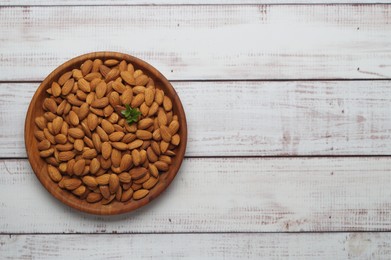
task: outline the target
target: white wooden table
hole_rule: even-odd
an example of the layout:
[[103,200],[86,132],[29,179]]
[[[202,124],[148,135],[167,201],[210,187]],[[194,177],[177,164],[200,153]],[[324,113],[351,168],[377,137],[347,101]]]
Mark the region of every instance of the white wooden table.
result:
[[[340,4],[335,0],[219,0],[156,0],[152,1],[94,0],[0,0],[0,259],[85,259],[150,258],[167,259],[186,258],[190,259],[277,258],[306,259],[391,259],[391,181],[391,6],[388,1],[347,0]],[[186,158],[177,177],[167,191],[153,203],[133,213],[112,217],[101,217],[81,213],[57,202],[40,184],[29,166],[24,148],[23,132],[26,109],[40,81],[62,62],[81,54],[100,50],[110,50],[128,53],[146,60],[167,76],[180,95],[188,118],[189,136]]]

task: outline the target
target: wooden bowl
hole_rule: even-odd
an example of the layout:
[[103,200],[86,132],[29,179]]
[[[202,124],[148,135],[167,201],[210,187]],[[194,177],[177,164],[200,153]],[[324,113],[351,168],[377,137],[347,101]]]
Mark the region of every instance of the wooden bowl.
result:
[[[94,52],[74,58],[66,62],[57,68],[45,78],[35,93],[29,106],[25,122],[25,144],[28,158],[34,172],[44,187],[55,197],[62,202],[74,208],[88,213],[100,215],[110,215],[119,214],[132,211],[147,204],[157,197],[165,190],[175,177],[180,167],[183,160],[186,148],[187,138],[187,127],[185,114],[180,100],[175,90],[166,78],[156,69],[146,62],[130,55],[114,52]],[[176,156],[172,157],[173,161],[168,172],[161,174],[158,183],[150,192],[147,196],[140,200],[131,200],[127,202],[122,202],[114,201],[107,205],[102,205],[99,203],[92,204],[78,198],[68,191],[62,189],[49,178],[47,171],[46,162],[39,156],[39,152],[37,147],[38,143],[33,133],[37,128],[34,121],[35,117],[45,114],[42,105],[44,100],[47,96],[46,90],[51,86],[52,82],[57,80],[64,73],[80,66],[85,60],[97,58],[104,60],[111,59],[125,60],[133,64],[136,69],[141,69],[154,80],[156,87],[164,90],[165,94],[171,98],[173,105],[173,112],[178,115],[180,126],[179,134],[181,141],[180,145],[176,149]]]

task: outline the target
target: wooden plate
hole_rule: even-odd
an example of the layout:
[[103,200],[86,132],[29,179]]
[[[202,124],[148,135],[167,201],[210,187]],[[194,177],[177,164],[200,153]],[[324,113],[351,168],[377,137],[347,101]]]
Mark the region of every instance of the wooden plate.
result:
[[[94,52],[74,58],[66,62],[57,68],[45,78],[35,93],[29,106],[25,122],[25,144],[28,158],[34,172],[44,187],[55,197],[62,202],[76,209],[93,214],[104,215],[113,215],[132,211],[145,205],[157,197],[165,190],[175,177],[180,167],[183,160],[186,148],[187,138],[187,127],[185,115],[181,102],[175,90],[165,77],[156,69],[144,61],[129,55],[115,52]],[[57,80],[64,72],[69,71],[75,68],[79,68],[82,63],[90,58],[92,60],[97,58],[104,60],[111,59],[125,60],[133,64],[136,69],[141,69],[154,80],[156,87],[164,90],[165,94],[171,98],[173,105],[174,114],[177,114],[180,125],[179,133],[181,141],[180,145],[177,147],[175,156],[168,172],[161,174],[158,184],[154,187],[146,197],[138,201],[132,200],[124,203],[122,202],[114,201],[108,205],[102,205],[99,203],[90,204],[84,200],[79,199],[68,191],[62,189],[49,178],[47,171],[46,162],[40,157],[37,146],[38,142],[34,136],[34,132],[37,128],[34,122],[35,117],[45,114],[42,107],[43,101],[47,96],[46,89],[50,87],[52,82]]]

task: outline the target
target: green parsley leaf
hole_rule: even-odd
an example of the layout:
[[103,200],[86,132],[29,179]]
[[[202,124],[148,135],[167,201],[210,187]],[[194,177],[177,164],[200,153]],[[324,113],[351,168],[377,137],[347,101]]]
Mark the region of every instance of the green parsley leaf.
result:
[[141,112],[134,108],[135,109],[131,108],[127,103],[126,105],[126,109],[121,111],[121,114],[125,117],[126,121],[129,125],[138,121],[139,117],[141,113]]

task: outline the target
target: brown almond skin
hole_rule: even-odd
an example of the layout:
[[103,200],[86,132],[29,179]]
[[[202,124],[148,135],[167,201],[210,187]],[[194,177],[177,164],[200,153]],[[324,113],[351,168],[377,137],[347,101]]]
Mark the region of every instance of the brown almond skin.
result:
[[72,191],[73,195],[74,193],[75,195],[80,197],[81,196],[86,192],[86,187],[82,185]]
[[111,158],[112,166],[117,167],[121,166],[120,165],[121,160],[122,156],[121,158],[121,153],[120,151],[116,149],[112,149],[111,156]]
[[154,122],[152,118],[147,118],[140,120],[138,123],[138,129],[143,130],[147,129],[148,128],[153,125]]
[[101,140],[98,134],[97,133],[93,133],[95,134],[92,134],[92,141],[94,145],[94,146],[98,153],[101,152],[102,144]]
[[49,177],[55,182],[57,182],[61,181],[62,177],[62,176],[57,168],[51,165],[48,165],[47,168]]
[[132,179],[131,178],[130,174],[126,172],[123,172],[118,175],[118,176],[121,183],[130,183]]
[[148,167],[150,174],[156,178],[158,178],[159,174],[159,172],[155,165],[153,164],[149,164],[149,167]]
[[136,95],[133,99],[131,103],[131,107],[134,108],[141,106],[141,105],[144,101],[144,93],[140,93]]
[[90,203],[94,203],[98,202],[102,199],[102,195],[100,193],[96,193],[92,192],[93,193],[89,193],[86,198],[86,201]]
[[172,137],[170,133],[169,128],[163,125],[164,126],[160,126],[160,130],[161,136],[164,141],[168,143],[171,141],[171,137]]
[[73,146],[74,146],[74,149],[80,152],[83,151],[84,147],[84,141],[81,139],[76,139]]
[[136,140],[128,144],[128,149],[131,150],[136,149],[142,146],[143,142],[142,140]]
[[118,189],[119,185],[119,177],[115,174],[111,174],[109,180],[109,189],[111,194],[116,193]]
[[96,157],[97,155],[97,151],[94,149],[87,149],[89,150],[85,150],[82,155],[84,159],[92,159]]
[[71,151],[67,151],[63,152],[59,152],[58,156],[60,161],[69,161],[69,160],[74,158],[75,157],[75,153]]
[[154,164],[159,171],[168,171],[169,167],[169,166],[166,162],[160,161],[155,162]]
[[172,103],[170,98],[166,96],[164,96],[163,101],[163,107],[166,112],[167,110],[167,112],[172,110]]
[[96,115],[92,113],[90,113],[87,117],[87,124],[89,128],[91,131],[95,130],[95,129],[98,125],[99,122],[98,119],[97,115]]
[[147,150],[147,155],[148,161],[153,163],[157,161],[159,159],[157,155],[154,152],[152,148],[153,147],[148,147]]
[[158,180],[157,178],[151,177],[148,180],[142,184],[144,189],[148,189],[149,190],[151,189],[157,184]]
[[142,167],[138,167],[131,169],[129,172],[130,176],[131,174],[132,179],[136,180],[144,177],[147,173],[148,172],[146,168]]
[[103,119],[101,123],[101,124],[102,129],[107,133],[105,134],[109,135],[114,132],[115,129],[114,128],[113,124],[111,124],[108,120],[104,119]]
[[99,136],[102,142],[106,142],[109,141],[109,138],[107,133],[99,126],[96,128],[96,132]]
[[133,198],[134,200],[138,200],[143,198],[149,194],[149,190],[143,189],[142,189],[135,191],[133,194]]
[[82,130],[78,128],[71,128],[68,130],[68,134],[72,137],[76,139],[80,139],[84,137],[85,135],[83,131],[84,130]]
[[73,173],[78,176],[82,175],[83,172],[85,167],[86,163],[84,159],[79,159],[81,160],[76,161],[73,167]]
[[108,142],[104,142],[102,145],[102,155],[104,159],[109,159],[111,155],[112,149],[112,147],[110,143]]
[[128,189],[122,192],[121,201],[121,202],[125,202],[130,200],[132,197],[134,192],[133,191],[131,188]]
[[164,141],[161,141],[160,144],[160,149],[161,153],[165,153],[168,149],[169,145],[170,144]]
[[172,144],[176,146],[178,146],[180,142],[180,136],[177,134],[176,134],[172,137],[171,142]]
[[101,185],[108,185],[110,176],[110,174],[104,174],[102,175],[95,178],[97,179],[95,179],[98,184]]
[[126,143],[120,142],[112,142],[112,147],[114,147],[116,149],[123,151],[128,150],[128,145]]
[[132,149],[131,155],[133,160],[133,164],[136,166],[139,166],[141,162],[141,158],[140,153],[138,150],[134,149],[133,151]]
[[136,133],[137,138],[143,140],[148,140],[152,139],[152,133],[146,130],[137,130]]
[[42,140],[38,145],[39,146],[37,146],[40,151],[44,150],[48,150],[51,146],[51,144],[48,140],[44,139],[46,140]]
[[132,165],[133,162],[132,157],[131,155],[127,154],[126,154],[121,158],[120,167],[119,165],[121,172],[123,172],[129,170]]
[[82,179],[83,183],[89,187],[90,187],[94,188],[98,186],[98,184],[95,178],[91,176],[84,176]]
[[99,189],[103,197],[106,199],[110,198],[110,194],[111,196],[110,192],[109,187],[105,185],[101,186],[99,186]]
[[170,123],[168,128],[169,128],[170,133],[172,136],[176,134],[178,132],[179,128],[179,122],[175,120]]
[[67,143],[67,137],[65,135],[61,134],[57,134],[54,138],[55,138],[55,142],[58,144],[63,144]]
[[134,181],[135,184],[142,184],[150,178],[150,174],[147,172],[145,176],[139,179],[135,180]]
[[92,107],[97,108],[102,108],[106,107],[109,103],[109,99],[106,97],[102,97],[104,98],[96,99],[91,103],[91,105]]
[[114,132],[109,135],[109,140],[113,142],[117,142],[121,141],[121,140],[125,135],[125,133],[123,132]]
[[71,178],[71,179],[64,180],[64,187],[68,190],[74,190],[79,187],[82,183],[83,182],[79,179],[75,178]]
[[93,158],[91,161],[90,166],[90,172],[91,174],[95,174],[99,171],[100,167],[100,163],[98,159],[97,158]]

